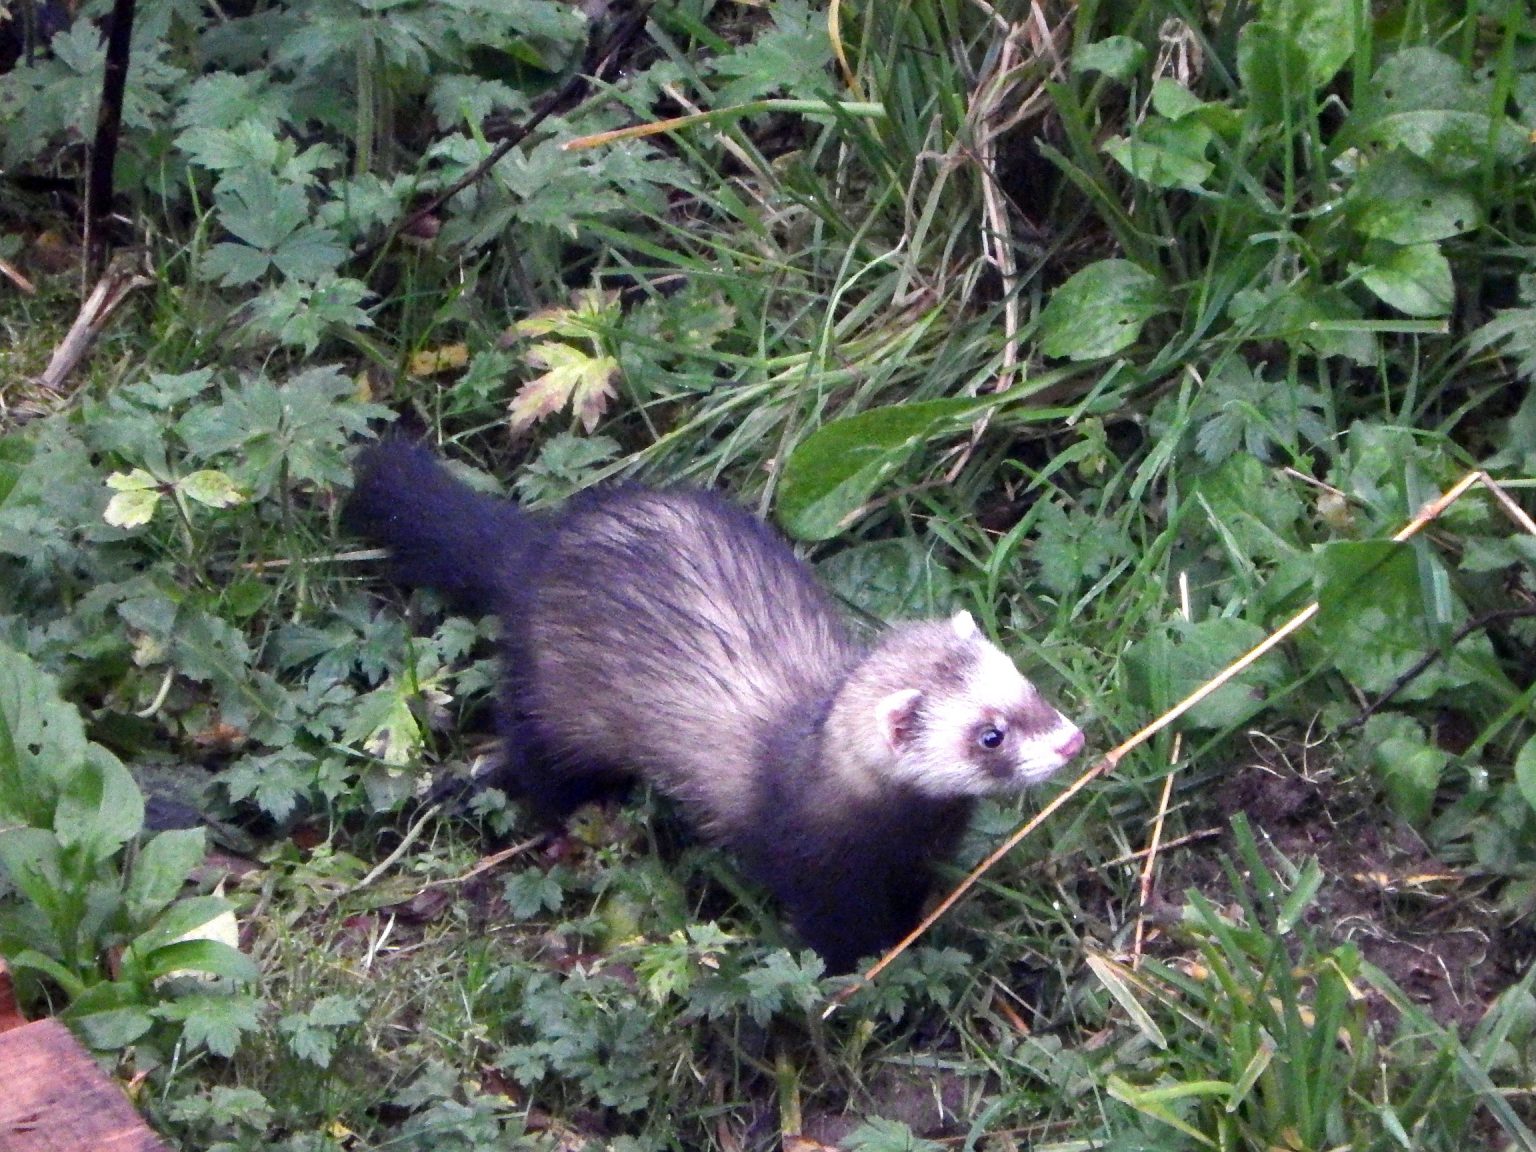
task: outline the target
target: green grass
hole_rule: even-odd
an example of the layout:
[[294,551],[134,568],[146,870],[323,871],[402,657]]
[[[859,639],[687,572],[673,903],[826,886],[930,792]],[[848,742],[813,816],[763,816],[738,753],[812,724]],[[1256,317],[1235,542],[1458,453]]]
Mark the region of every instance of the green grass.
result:
[[[568,6],[452,6],[266,5],[202,13],[142,0],[118,188],[158,275],[101,338],[65,397],[29,385],[76,310],[70,273],[0,303],[0,822],[0,944],[28,995],[145,1080],[138,1099],[158,1128],[187,1147],[769,1147],[791,1134],[856,1148],[995,1146],[1252,1149],[1529,1147],[1532,1016],[1525,940],[1536,897],[1536,685],[1531,682],[1535,542],[1476,490],[1409,545],[1377,544],[1471,468],[1487,468],[1529,512],[1536,478],[1536,281],[1528,271],[1536,204],[1536,31],[1520,5],[1363,4],[1080,5],[1027,12],[951,1],[839,7],[835,44],[824,8],[658,3],[622,63],[410,238],[379,245],[416,206],[470,169],[580,64],[588,29]],[[467,880],[479,852],[531,834],[518,811],[487,805],[479,830],[411,806],[429,777],[483,757],[491,629],[389,591],[335,523],[350,452],[393,412],[533,505],[616,476],[719,485],[785,528],[851,609],[880,619],[968,608],[1102,749],[1117,744],[1315,598],[1316,623],[1091,787],[1000,865],[921,947],[823,1022],[831,992],[765,900],[653,799],[582,820],[556,856],[532,849]],[[255,864],[226,885],[258,982],[218,948],[166,936],[180,903],[126,900],[145,852],[78,796],[115,779],[100,751],[29,743],[27,719],[56,691],[96,745],[219,820],[219,838]],[[86,22],[0,81],[0,142],[7,171],[80,174],[76,125],[95,97],[95,32]],[[553,353],[614,392],[586,424],[570,406],[518,432],[509,407]],[[28,273],[69,219],[52,201],[18,195],[0,205],[0,253]],[[563,139],[771,98],[805,102],[568,153]],[[1027,816],[1038,799],[983,808],[963,866]],[[1165,815],[1154,903],[1138,906],[1144,851]],[[92,848],[51,879],[27,852],[75,852],[86,832]],[[155,982],[177,956],[225,983]],[[142,971],[113,961],[135,939]]]

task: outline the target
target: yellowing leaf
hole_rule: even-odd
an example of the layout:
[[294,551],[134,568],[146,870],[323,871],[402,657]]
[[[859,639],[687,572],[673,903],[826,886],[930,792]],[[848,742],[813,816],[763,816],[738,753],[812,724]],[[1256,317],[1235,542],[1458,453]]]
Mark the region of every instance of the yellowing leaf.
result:
[[514,337],[557,335],[565,337],[591,339],[612,321],[606,314],[615,309],[618,299],[618,292],[606,292],[596,289],[584,289],[573,294],[571,306],[546,308],[513,325],[508,334]]
[[115,472],[109,475],[106,482],[109,487],[117,491],[127,492],[154,489],[158,488],[160,483],[156,478],[144,470],[135,468],[129,473]]
[[469,351],[466,344],[456,343],[436,349],[425,350],[412,356],[407,364],[407,370],[410,375],[422,377],[436,375],[461,370],[466,367],[469,359]]
[[201,470],[190,474],[179,481],[178,486],[187,497],[207,506],[221,508],[244,502],[245,497],[227,475],[218,470]]
[[558,412],[568,403],[589,433],[593,430],[614,394],[614,384],[620,366],[612,356],[593,356],[569,345],[552,342],[544,342],[531,347],[526,354],[527,361],[535,367],[545,369],[544,373],[525,384],[512,401],[509,410],[511,428],[515,432],[526,430],[536,422]]
[[118,492],[110,500],[104,514],[105,521],[111,526],[121,528],[134,528],[147,523],[152,517],[161,495],[159,481],[140,468],[128,473],[112,473],[107,479],[107,485]]

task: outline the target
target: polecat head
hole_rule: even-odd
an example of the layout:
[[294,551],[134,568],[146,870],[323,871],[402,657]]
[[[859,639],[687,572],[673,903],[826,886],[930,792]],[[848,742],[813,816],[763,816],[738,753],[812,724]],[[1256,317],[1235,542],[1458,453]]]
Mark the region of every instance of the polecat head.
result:
[[827,736],[855,740],[854,756],[884,779],[898,781],[928,795],[945,798],[1012,791],[1048,778],[1080,751],[1085,740],[1081,731],[1046,701],[1003,652],[983,637],[969,613],[961,612],[946,621],[902,624],[892,629],[851,674],[834,707]]

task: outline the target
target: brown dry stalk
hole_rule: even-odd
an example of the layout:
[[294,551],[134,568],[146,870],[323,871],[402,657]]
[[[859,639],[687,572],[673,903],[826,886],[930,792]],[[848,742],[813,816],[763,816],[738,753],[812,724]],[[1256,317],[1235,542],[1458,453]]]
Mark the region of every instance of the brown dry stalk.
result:
[[[977,883],[979,879],[1087,785],[1117,765],[1122,758],[1214,693],[1312,620],[1321,608],[1316,600],[1302,609],[1249,651],[1104,756],[999,845],[958,884],[905,938],[886,952],[869,970],[837,992],[823,1013],[823,1019],[882,972],[927,931]],[[1492,478],[1479,470],[1467,473],[1443,495],[1428,503],[1391,539],[1396,543],[1411,539],[1475,485],[1481,484],[1512,519],[1531,535],[1536,535],[1536,524]]]

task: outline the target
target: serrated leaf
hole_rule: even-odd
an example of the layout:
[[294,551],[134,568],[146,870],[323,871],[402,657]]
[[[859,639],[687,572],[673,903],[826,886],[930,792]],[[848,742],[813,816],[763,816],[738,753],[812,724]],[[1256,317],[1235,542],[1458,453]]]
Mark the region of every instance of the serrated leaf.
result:
[[1082,361],[1113,355],[1136,341],[1146,320],[1168,309],[1162,287],[1155,277],[1131,261],[1113,259],[1100,261],[1076,273],[1053,294],[1041,317],[1041,351],[1050,356]]
[[221,508],[243,503],[245,497],[231,479],[223,472],[216,470],[200,470],[181,478],[176,486],[188,497],[209,507]]
[[513,432],[524,431],[538,421],[558,412],[568,404],[589,433],[593,430],[615,393],[614,385],[619,371],[618,361],[609,356],[589,354],[568,344],[542,341],[528,349],[525,355],[530,364],[546,371],[520,388],[509,407],[510,426]]
[[182,1022],[182,1041],[187,1048],[194,1051],[204,1046],[215,1055],[226,1058],[233,1056],[243,1035],[258,1033],[263,1024],[259,1000],[247,995],[188,994],[155,1008],[155,1015],[162,1019]]
[[910,454],[942,423],[982,409],[986,402],[961,397],[872,409],[822,426],[798,445],[785,462],[781,473],[777,509],[778,520],[789,534],[801,540],[826,540],[841,531],[847,519],[866,503],[876,488],[903,465]]

